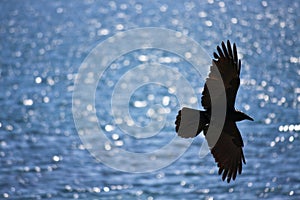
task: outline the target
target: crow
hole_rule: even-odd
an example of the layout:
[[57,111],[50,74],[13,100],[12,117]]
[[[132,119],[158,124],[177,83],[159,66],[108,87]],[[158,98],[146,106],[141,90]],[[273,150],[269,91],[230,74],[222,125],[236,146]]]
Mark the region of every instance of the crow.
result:
[[[219,169],[218,174],[223,176],[222,177],[223,182],[226,178],[228,183],[232,180],[236,180],[237,173],[241,174],[243,162],[246,165],[245,157],[243,151],[244,143],[238,128],[236,122],[244,120],[249,120],[253,121],[253,119],[244,113],[235,109],[235,102],[238,89],[240,85],[241,60],[238,58],[237,49],[234,42],[233,47],[228,39],[227,45],[222,41],[221,46],[217,46],[217,53],[213,52],[214,59],[212,59],[212,63],[208,77],[206,80],[202,94],[201,101],[204,111],[183,107],[178,113],[175,123],[176,127],[175,129],[179,136],[185,138],[196,137],[202,130],[208,143],[214,145],[210,146],[211,155],[212,154]],[[213,124],[212,113],[215,105],[216,110],[220,106],[226,106],[225,111],[226,111],[223,125],[219,134],[213,133],[208,131],[211,124]],[[218,100],[223,95],[226,100],[225,104],[219,103]],[[208,135],[211,134],[216,134],[217,138],[213,142]],[[210,95],[210,89],[213,96]]]

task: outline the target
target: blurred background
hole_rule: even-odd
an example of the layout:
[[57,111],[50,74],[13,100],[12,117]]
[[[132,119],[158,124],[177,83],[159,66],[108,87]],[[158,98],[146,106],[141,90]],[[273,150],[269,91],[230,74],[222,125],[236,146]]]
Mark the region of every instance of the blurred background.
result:
[[[0,199],[198,199],[300,199],[299,157],[300,145],[299,135],[300,129],[300,18],[298,1],[234,0],[225,1],[215,0],[181,1],[111,1],[77,0],[65,2],[61,1],[25,1],[1,0],[0,5],[0,146]],[[217,45],[228,39],[237,44],[239,54],[242,61],[242,81],[237,100],[237,108],[245,112],[254,118],[255,122],[242,122],[238,124],[245,143],[244,151],[247,163],[237,180],[229,184],[222,182],[211,154],[203,158],[199,158],[199,148],[204,139],[200,137],[196,138],[186,153],[170,166],[151,173],[137,174],[121,172],[110,168],[95,160],[84,147],[77,133],[72,116],[72,94],[74,87],[74,81],[80,65],[92,49],[99,43],[119,32],[141,27],[160,27],[179,31],[200,43],[211,57]],[[119,130],[110,114],[110,100],[113,89],[118,79],[131,67],[147,62],[158,61],[181,70],[194,87],[200,100],[203,82],[191,73],[191,66],[179,58],[167,52],[153,50],[149,51],[135,51],[119,58],[107,69],[97,89],[96,100],[97,116],[102,119],[100,125],[114,144],[131,151],[146,152],[154,150],[167,143],[176,136],[173,123],[180,106],[175,96],[170,94],[166,88],[149,85],[138,89],[132,96],[131,113],[137,124],[146,124],[151,113],[145,113],[153,104],[160,103],[168,112],[166,125],[160,135],[143,140],[136,140],[125,135]]]

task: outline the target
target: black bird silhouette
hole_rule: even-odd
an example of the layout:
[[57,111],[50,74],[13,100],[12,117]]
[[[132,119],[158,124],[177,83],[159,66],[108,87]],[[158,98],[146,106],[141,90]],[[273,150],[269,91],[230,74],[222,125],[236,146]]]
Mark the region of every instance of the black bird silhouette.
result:
[[[241,174],[242,170],[242,163],[246,164],[245,158],[243,152],[244,144],[240,133],[235,122],[245,120],[253,120],[252,118],[242,112],[235,109],[235,102],[238,89],[240,85],[240,80],[241,62],[238,58],[236,46],[234,43],[232,47],[228,39],[227,46],[222,41],[221,46],[217,46],[217,54],[215,51],[213,55],[212,65],[202,93],[201,103],[205,111],[203,111],[185,108],[179,111],[175,122],[178,135],[185,138],[197,136],[202,130],[209,144],[209,137],[207,137],[208,129],[211,123],[212,105],[217,107],[224,104],[218,102],[218,98],[224,95],[226,99],[225,107],[226,106],[225,122],[216,140],[210,150],[219,168],[218,175],[222,174],[222,180],[227,179],[228,184],[232,178],[232,180],[236,180],[237,173]],[[209,90],[214,90],[216,102],[212,103]],[[223,88],[218,85],[221,81]]]

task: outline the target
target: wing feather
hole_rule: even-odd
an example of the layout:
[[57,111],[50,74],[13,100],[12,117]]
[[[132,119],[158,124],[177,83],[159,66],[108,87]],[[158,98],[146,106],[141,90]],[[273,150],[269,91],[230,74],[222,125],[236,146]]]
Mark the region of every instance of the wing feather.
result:
[[219,55],[221,58],[225,58],[225,57],[220,47],[218,46],[217,45],[217,50],[219,54]]
[[227,40],[227,48],[229,53],[229,57],[233,58],[233,56],[230,42],[231,41]]
[[219,59],[220,58],[218,54],[214,52],[213,54],[215,59]]
[[224,42],[221,43],[222,47],[222,48],[226,58],[229,58],[229,53],[228,55],[227,49]]

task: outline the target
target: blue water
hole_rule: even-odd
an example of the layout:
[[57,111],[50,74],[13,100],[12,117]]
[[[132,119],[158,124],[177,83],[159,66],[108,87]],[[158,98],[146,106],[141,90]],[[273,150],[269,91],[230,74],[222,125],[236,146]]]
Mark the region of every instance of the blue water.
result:
[[[0,199],[181,199],[300,199],[299,153],[300,149],[299,135],[300,131],[300,25],[299,2],[291,0],[283,1],[219,1],[215,0],[201,1],[98,1],[91,0],[79,1],[27,1],[1,0],[0,5],[0,107]],[[81,141],[76,130],[72,113],[72,98],[75,78],[81,64],[92,49],[99,43],[119,32],[142,27],[161,27],[179,31],[199,42],[211,56],[216,46],[223,40],[229,39],[236,42],[243,64],[242,75],[242,84],[238,94],[237,107],[253,117],[256,121],[238,123],[245,142],[244,150],[247,162],[241,175],[233,183],[222,182],[217,173],[217,168],[211,155],[199,158],[199,149],[203,139],[197,137],[185,154],[169,166],[150,173],[127,173],[110,168],[93,158]],[[154,104],[163,102],[168,111],[167,122],[158,139],[154,136],[147,140],[134,140],[125,136],[117,128],[112,140],[118,140],[118,145],[130,151],[145,152],[157,149],[174,137],[173,121],[180,106],[174,96],[169,94],[167,88],[148,85],[137,90],[132,96],[131,113],[137,123],[147,124],[149,120],[144,111],[151,105],[148,101],[144,102],[143,93]],[[112,90],[117,80],[125,72],[115,67],[105,73],[104,81],[108,86],[99,85],[96,94],[99,99],[96,104],[97,116],[101,118],[100,126],[109,129],[104,125],[113,123],[113,119],[108,110]],[[134,60],[130,64],[134,65],[139,55],[157,56],[153,59],[173,55],[160,52],[138,52],[133,52],[127,59]],[[203,82],[192,76],[188,78],[192,85],[202,87]],[[190,65],[180,65],[180,70],[188,72]],[[115,64],[124,63],[124,58],[119,58]],[[139,59],[145,60],[145,56]]]

